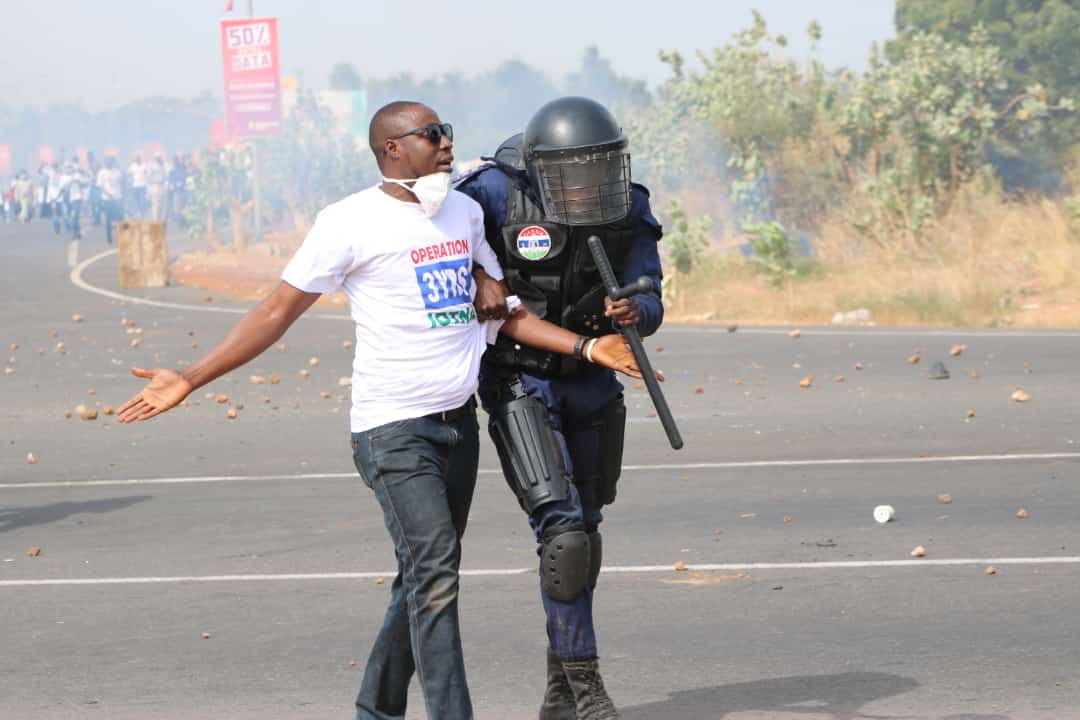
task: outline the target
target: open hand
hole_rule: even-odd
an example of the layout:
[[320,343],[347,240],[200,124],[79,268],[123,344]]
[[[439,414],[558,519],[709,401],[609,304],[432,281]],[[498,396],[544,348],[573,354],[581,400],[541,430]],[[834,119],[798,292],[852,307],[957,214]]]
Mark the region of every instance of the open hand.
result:
[[[618,334],[609,334],[597,338],[592,346],[591,357],[593,362],[635,378],[642,378],[643,376],[630,348],[626,343],[624,337]],[[664,375],[657,370],[656,374],[657,380],[664,381]]]
[[119,421],[123,423],[147,420],[180,404],[194,389],[191,383],[178,373],[172,370],[160,368],[149,370],[138,368],[132,368],[132,375],[150,380],[143,390],[119,408],[116,414]]

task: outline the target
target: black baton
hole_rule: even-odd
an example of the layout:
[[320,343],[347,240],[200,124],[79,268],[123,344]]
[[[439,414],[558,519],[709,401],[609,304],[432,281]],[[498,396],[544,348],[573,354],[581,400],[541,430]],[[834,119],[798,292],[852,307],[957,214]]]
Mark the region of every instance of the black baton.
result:
[[[656,410],[672,448],[677,450],[683,448],[683,441],[644,348],[640,335],[636,327],[631,326],[620,328],[630,347]],[[602,243],[597,236],[590,236],[587,243],[608,295],[613,301],[653,289],[653,284],[650,278],[642,276],[635,283],[620,288]]]

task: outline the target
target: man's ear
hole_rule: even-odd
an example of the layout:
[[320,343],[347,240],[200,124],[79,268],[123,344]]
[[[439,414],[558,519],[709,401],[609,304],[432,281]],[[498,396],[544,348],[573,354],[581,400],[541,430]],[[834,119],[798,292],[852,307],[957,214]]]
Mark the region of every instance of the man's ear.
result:
[[395,140],[386,140],[384,147],[384,157],[397,161],[400,160],[400,154],[398,142]]

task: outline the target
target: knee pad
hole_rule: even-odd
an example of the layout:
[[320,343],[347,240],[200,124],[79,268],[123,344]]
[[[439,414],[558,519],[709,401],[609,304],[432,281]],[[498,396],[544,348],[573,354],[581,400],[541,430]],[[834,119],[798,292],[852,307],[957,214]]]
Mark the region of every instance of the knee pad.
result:
[[594,531],[588,534],[590,555],[590,562],[588,584],[591,589],[595,589],[602,564],[602,537],[599,531]]
[[543,536],[540,570],[543,590],[550,598],[558,602],[567,603],[573,602],[585,587],[590,578],[590,546],[589,535],[579,526],[554,527]]

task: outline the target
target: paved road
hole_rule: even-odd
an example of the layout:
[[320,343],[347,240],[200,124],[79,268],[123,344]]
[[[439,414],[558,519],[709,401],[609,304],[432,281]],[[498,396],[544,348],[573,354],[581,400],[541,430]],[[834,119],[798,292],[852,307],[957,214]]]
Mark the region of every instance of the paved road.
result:
[[[604,528],[607,568],[597,597],[603,661],[610,690],[628,719],[805,718],[1054,719],[1080,717],[1080,625],[1077,461],[1080,455],[1080,386],[1073,380],[1080,333],[806,328],[797,340],[781,330],[668,327],[649,344],[687,441],[684,451],[671,452],[640,388],[629,387],[628,470]],[[137,293],[173,307],[122,302],[86,288],[116,291],[114,255],[90,263],[72,284],[65,245],[43,227],[0,226],[0,263],[7,270],[0,308],[0,350],[13,372],[0,376],[0,600],[5,619],[0,666],[0,718],[347,718],[365,656],[385,606],[392,553],[375,502],[356,479],[347,447],[347,391],[337,380],[349,374],[349,322],[330,310],[305,318],[266,356],[196,395],[188,406],[150,423],[121,427],[104,414],[92,422],[63,418],[74,406],[118,406],[139,388],[126,369],[133,364],[182,365],[207,349],[236,318],[224,301],[184,287]],[[534,718],[544,646],[530,535],[485,443],[479,487],[466,540],[462,608],[470,680],[479,718]],[[897,521],[881,527],[870,518],[875,504],[895,505]],[[920,565],[892,565],[918,544],[928,551]],[[951,380],[929,380],[926,371],[935,359],[948,364]],[[106,248],[94,233],[80,247],[83,261]],[[273,374],[281,384],[252,385],[248,376]],[[1026,404],[1009,400],[1018,386],[1032,395]],[[228,405],[203,397],[207,391],[229,395]],[[956,342],[968,346],[958,358],[947,354]],[[424,717],[416,692],[410,717]]]

